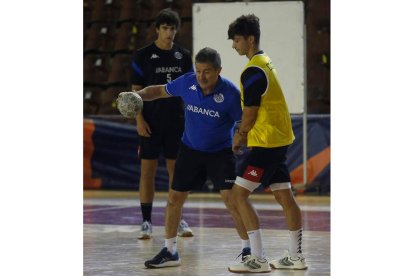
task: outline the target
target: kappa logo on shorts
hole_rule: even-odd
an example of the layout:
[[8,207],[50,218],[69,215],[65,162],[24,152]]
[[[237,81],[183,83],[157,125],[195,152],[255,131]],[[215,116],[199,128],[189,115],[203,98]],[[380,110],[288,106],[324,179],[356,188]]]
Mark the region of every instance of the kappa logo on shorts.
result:
[[257,177],[258,175],[256,170],[252,170],[247,174],[254,176],[252,177]]
[[256,167],[250,166],[248,166],[245,170],[243,176],[243,178],[250,181],[259,183],[263,175],[264,169]]

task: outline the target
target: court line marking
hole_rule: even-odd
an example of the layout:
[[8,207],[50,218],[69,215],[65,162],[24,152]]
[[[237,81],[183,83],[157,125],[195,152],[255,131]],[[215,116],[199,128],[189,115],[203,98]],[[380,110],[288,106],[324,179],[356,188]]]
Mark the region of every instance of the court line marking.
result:
[[[93,198],[91,199],[84,199],[83,201],[84,205],[111,205],[107,208],[111,208],[134,207],[139,207],[139,199],[101,199]],[[226,209],[226,208],[223,202],[193,202],[189,201],[184,204],[184,208],[205,208]],[[263,203],[251,202],[257,210],[283,210],[279,204]],[[317,206],[302,204],[298,203],[302,211],[319,211],[330,212],[330,206]],[[153,201],[153,207],[166,207],[166,201]],[[98,210],[96,208],[92,210],[86,210],[83,212],[90,212]]]

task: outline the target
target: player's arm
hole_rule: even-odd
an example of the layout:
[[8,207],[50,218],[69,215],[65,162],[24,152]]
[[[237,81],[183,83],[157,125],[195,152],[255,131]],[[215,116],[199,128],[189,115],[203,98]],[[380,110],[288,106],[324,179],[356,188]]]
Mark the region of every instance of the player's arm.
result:
[[141,98],[145,101],[150,101],[155,100],[161,98],[167,98],[171,96],[166,92],[165,87],[165,85],[154,85],[152,86],[148,86],[143,89],[136,91],[137,94],[141,96]]
[[235,154],[241,154],[241,147],[246,146],[247,146],[247,140],[248,132],[252,129],[254,125],[256,120],[259,107],[257,106],[245,106],[243,110],[241,122],[236,126],[236,130],[233,138],[233,142],[232,149]]
[[[151,129],[149,125],[145,119],[141,110],[141,112],[138,113],[136,117],[136,128],[139,135],[145,137],[150,137],[151,135]],[[134,85],[133,83],[132,87],[131,87],[133,92],[136,92],[143,89],[145,87],[141,85]]]
[[258,112],[259,106],[245,106],[243,110],[242,117],[242,119],[237,129],[237,133],[243,137],[247,137],[247,133],[252,129],[256,121],[257,116]]
[[241,82],[243,86],[243,93],[244,105],[241,122],[239,126],[238,133],[243,136],[247,136],[247,134],[253,127],[255,123],[257,118],[258,110],[261,104],[261,96],[265,93],[267,86],[267,79],[264,71],[256,67],[248,67],[243,73],[241,77]]
[[[142,89],[138,88],[143,88],[142,87],[136,86],[133,85],[132,90],[136,93],[141,96],[141,98],[145,101],[149,101],[161,98],[165,98],[170,96],[165,92],[164,85],[149,86]],[[137,114],[136,118],[137,126],[137,131],[140,136],[146,137],[150,137],[152,132],[150,127],[144,118],[142,111]],[[140,89],[137,92],[136,88]],[[144,107],[145,109],[145,104]]]
[[256,121],[261,101],[261,96],[265,93],[267,85],[267,79],[264,73],[261,69],[254,67],[250,67],[243,72],[241,78],[241,82],[243,86],[243,92],[244,106],[242,114],[242,119],[235,133],[233,141],[233,150],[235,153],[239,153],[241,147],[247,145],[247,139],[248,133],[253,127]]

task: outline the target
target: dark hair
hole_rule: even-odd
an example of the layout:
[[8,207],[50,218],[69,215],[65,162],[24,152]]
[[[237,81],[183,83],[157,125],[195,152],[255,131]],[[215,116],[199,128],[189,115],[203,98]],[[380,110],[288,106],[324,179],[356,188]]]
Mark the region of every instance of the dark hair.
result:
[[162,23],[163,24],[172,25],[176,27],[177,31],[180,27],[181,23],[180,18],[177,12],[174,11],[169,8],[167,8],[160,11],[155,20],[155,27],[158,29]]
[[215,69],[220,68],[221,68],[221,61],[220,54],[215,50],[211,48],[207,47],[205,47],[198,52],[195,57],[195,62],[198,63],[208,63],[212,64]]
[[253,14],[249,14],[247,15],[243,15],[239,17],[233,22],[229,25],[228,34],[228,39],[233,39],[235,35],[240,35],[245,37],[245,38],[250,35],[253,35],[255,39],[255,43],[259,45],[260,39],[260,27],[259,18]]

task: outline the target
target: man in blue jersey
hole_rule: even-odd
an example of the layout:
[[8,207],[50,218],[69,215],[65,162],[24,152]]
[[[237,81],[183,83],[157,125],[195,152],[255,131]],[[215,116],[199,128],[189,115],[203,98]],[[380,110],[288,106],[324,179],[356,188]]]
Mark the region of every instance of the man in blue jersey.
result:
[[239,234],[242,240],[242,256],[250,254],[247,234],[239,215],[234,206],[229,203],[229,193],[233,185],[235,177],[235,160],[231,149],[232,145],[233,127],[241,118],[241,113],[240,93],[237,87],[227,79],[220,76],[221,68],[221,61],[220,56],[216,50],[209,48],[204,48],[198,52],[195,58],[195,64],[196,72],[187,73],[165,85],[149,86],[137,92],[145,102],[160,98],[167,98],[172,96],[181,97],[184,103],[185,111],[185,125],[180,149],[176,161],[172,185],[169,191],[165,219],[165,247],[152,259],[145,262],[145,266],[149,268],[160,268],[180,265],[180,260],[177,250],[176,242],[177,230],[181,215],[182,207],[188,195],[189,191],[205,183],[207,175],[212,181],[216,190],[220,190],[221,197],[232,216]]

